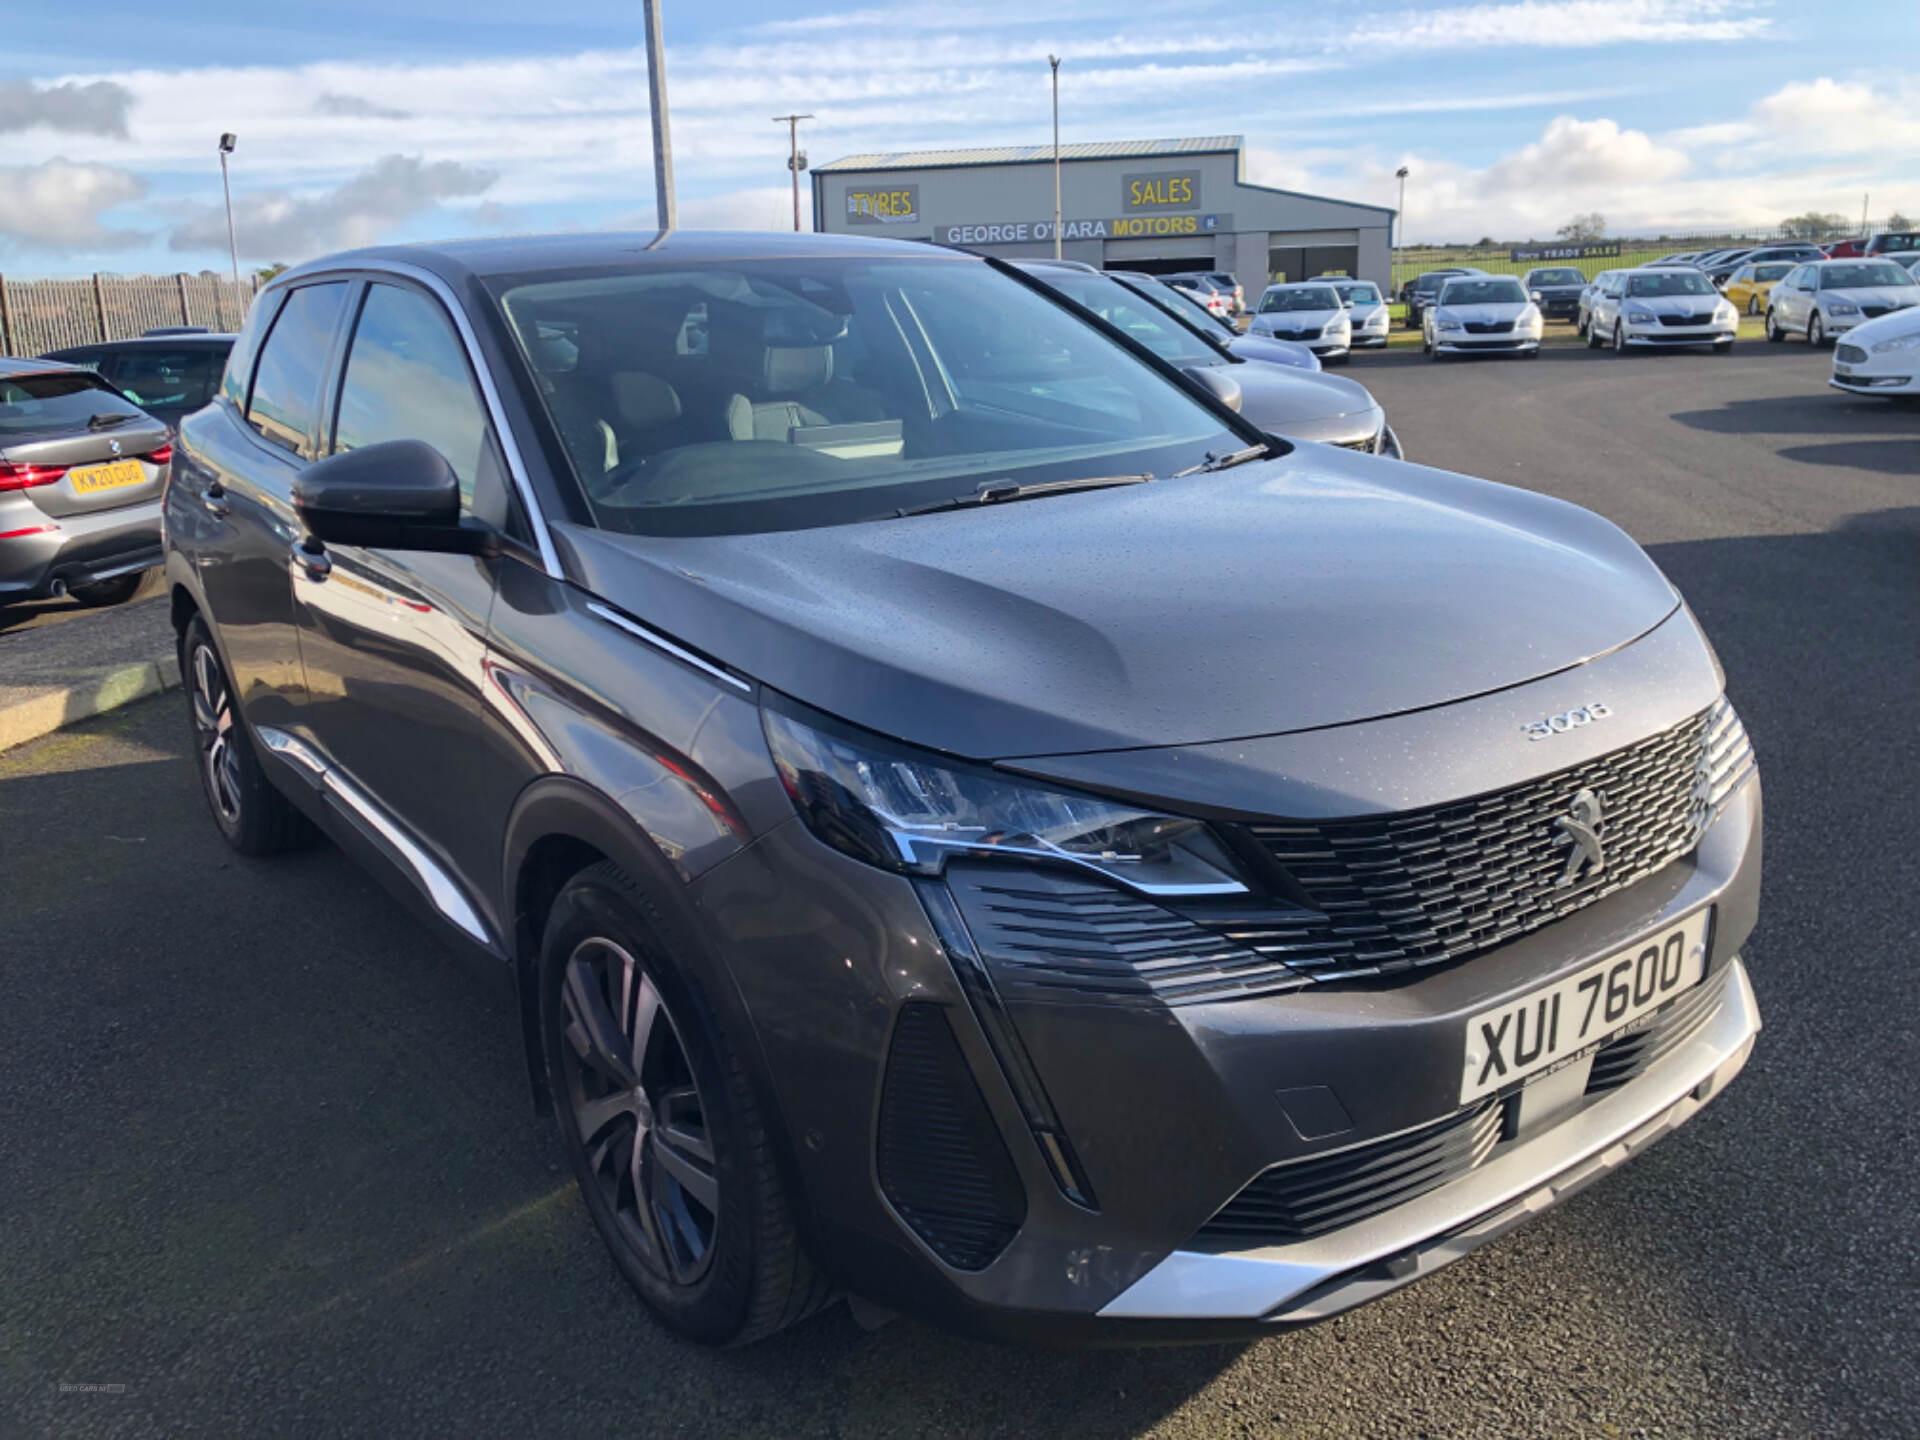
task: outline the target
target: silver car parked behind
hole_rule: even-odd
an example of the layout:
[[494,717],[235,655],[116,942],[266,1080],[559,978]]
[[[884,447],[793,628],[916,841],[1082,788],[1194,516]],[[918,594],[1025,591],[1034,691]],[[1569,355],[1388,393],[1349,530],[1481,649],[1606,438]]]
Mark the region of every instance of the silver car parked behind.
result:
[[1516,276],[1468,276],[1447,280],[1439,291],[1436,303],[1423,314],[1423,350],[1436,362],[1455,354],[1512,353],[1534,358],[1538,356],[1543,324],[1541,312]]
[[1791,333],[1803,333],[1810,345],[1818,347],[1859,324],[1920,302],[1920,286],[1909,271],[1891,261],[1874,259],[1841,259],[1802,264],[1778,281],[1770,295],[1766,319],[1766,337],[1777,344]]
[[1689,267],[1647,267],[1619,272],[1601,288],[1591,311],[1586,333],[1590,349],[1610,343],[1618,354],[1634,346],[1710,345],[1718,355],[1731,352],[1738,326],[1738,313],[1701,272]]
[[1333,286],[1325,282],[1295,282],[1269,286],[1263,294],[1250,325],[1250,332],[1303,343],[1324,361],[1344,363],[1351,355],[1352,326],[1347,310]]
[[159,500],[171,456],[170,431],[91,370],[64,363],[0,358],[0,603],[70,594],[85,605],[112,605],[132,597],[145,570],[161,562]]

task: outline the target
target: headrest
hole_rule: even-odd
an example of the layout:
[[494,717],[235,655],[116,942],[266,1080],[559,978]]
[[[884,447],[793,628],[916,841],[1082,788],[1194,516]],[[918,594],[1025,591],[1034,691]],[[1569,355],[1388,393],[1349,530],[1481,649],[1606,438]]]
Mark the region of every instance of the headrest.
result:
[[622,420],[636,428],[649,428],[665,424],[678,418],[682,412],[679,396],[673,387],[663,379],[643,371],[613,372],[608,379],[614,401]]
[[832,379],[833,352],[830,345],[807,346],[767,346],[764,352],[762,382],[770,395],[781,395],[802,393],[824,385]]

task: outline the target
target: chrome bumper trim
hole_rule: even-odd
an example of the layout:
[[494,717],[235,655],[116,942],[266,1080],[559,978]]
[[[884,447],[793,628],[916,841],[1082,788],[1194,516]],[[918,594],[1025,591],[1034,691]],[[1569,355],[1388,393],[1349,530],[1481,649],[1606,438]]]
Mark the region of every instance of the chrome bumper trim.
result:
[[1724,988],[1720,1006],[1701,1031],[1641,1076],[1556,1126],[1437,1191],[1353,1226],[1297,1244],[1230,1253],[1176,1251],[1100,1310],[1102,1317],[1149,1319],[1236,1319],[1302,1323],[1339,1313],[1434,1271],[1564,1199],[1683,1123],[1726,1085],[1744,1064],[1762,1023],[1743,963],[1737,956],[1717,980]]

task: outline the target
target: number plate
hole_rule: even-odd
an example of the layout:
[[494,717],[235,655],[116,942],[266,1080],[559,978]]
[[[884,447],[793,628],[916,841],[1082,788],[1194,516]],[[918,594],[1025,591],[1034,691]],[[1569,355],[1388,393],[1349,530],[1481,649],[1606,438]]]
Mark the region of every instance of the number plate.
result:
[[105,464],[77,467],[70,471],[68,477],[76,493],[87,494],[143,483],[148,479],[144,468],[137,460],[126,459]]
[[1478,1015],[1468,1022],[1460,1102],[1465,1104],[1546,1069],[1607,1039],[1701,981],[1705,973],[1708,912],[1705,908],[1674,927],[1524,997]]

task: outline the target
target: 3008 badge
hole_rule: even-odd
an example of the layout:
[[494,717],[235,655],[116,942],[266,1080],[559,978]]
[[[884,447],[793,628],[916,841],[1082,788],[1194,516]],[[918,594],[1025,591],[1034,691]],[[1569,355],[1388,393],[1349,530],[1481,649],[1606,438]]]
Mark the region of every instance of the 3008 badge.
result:
[[1611,709],[1604,702],[1591,702],[1587,705],[1525,724],[1520,727],[1527,735],[1530,741],[1539,741],[1611,716]]

